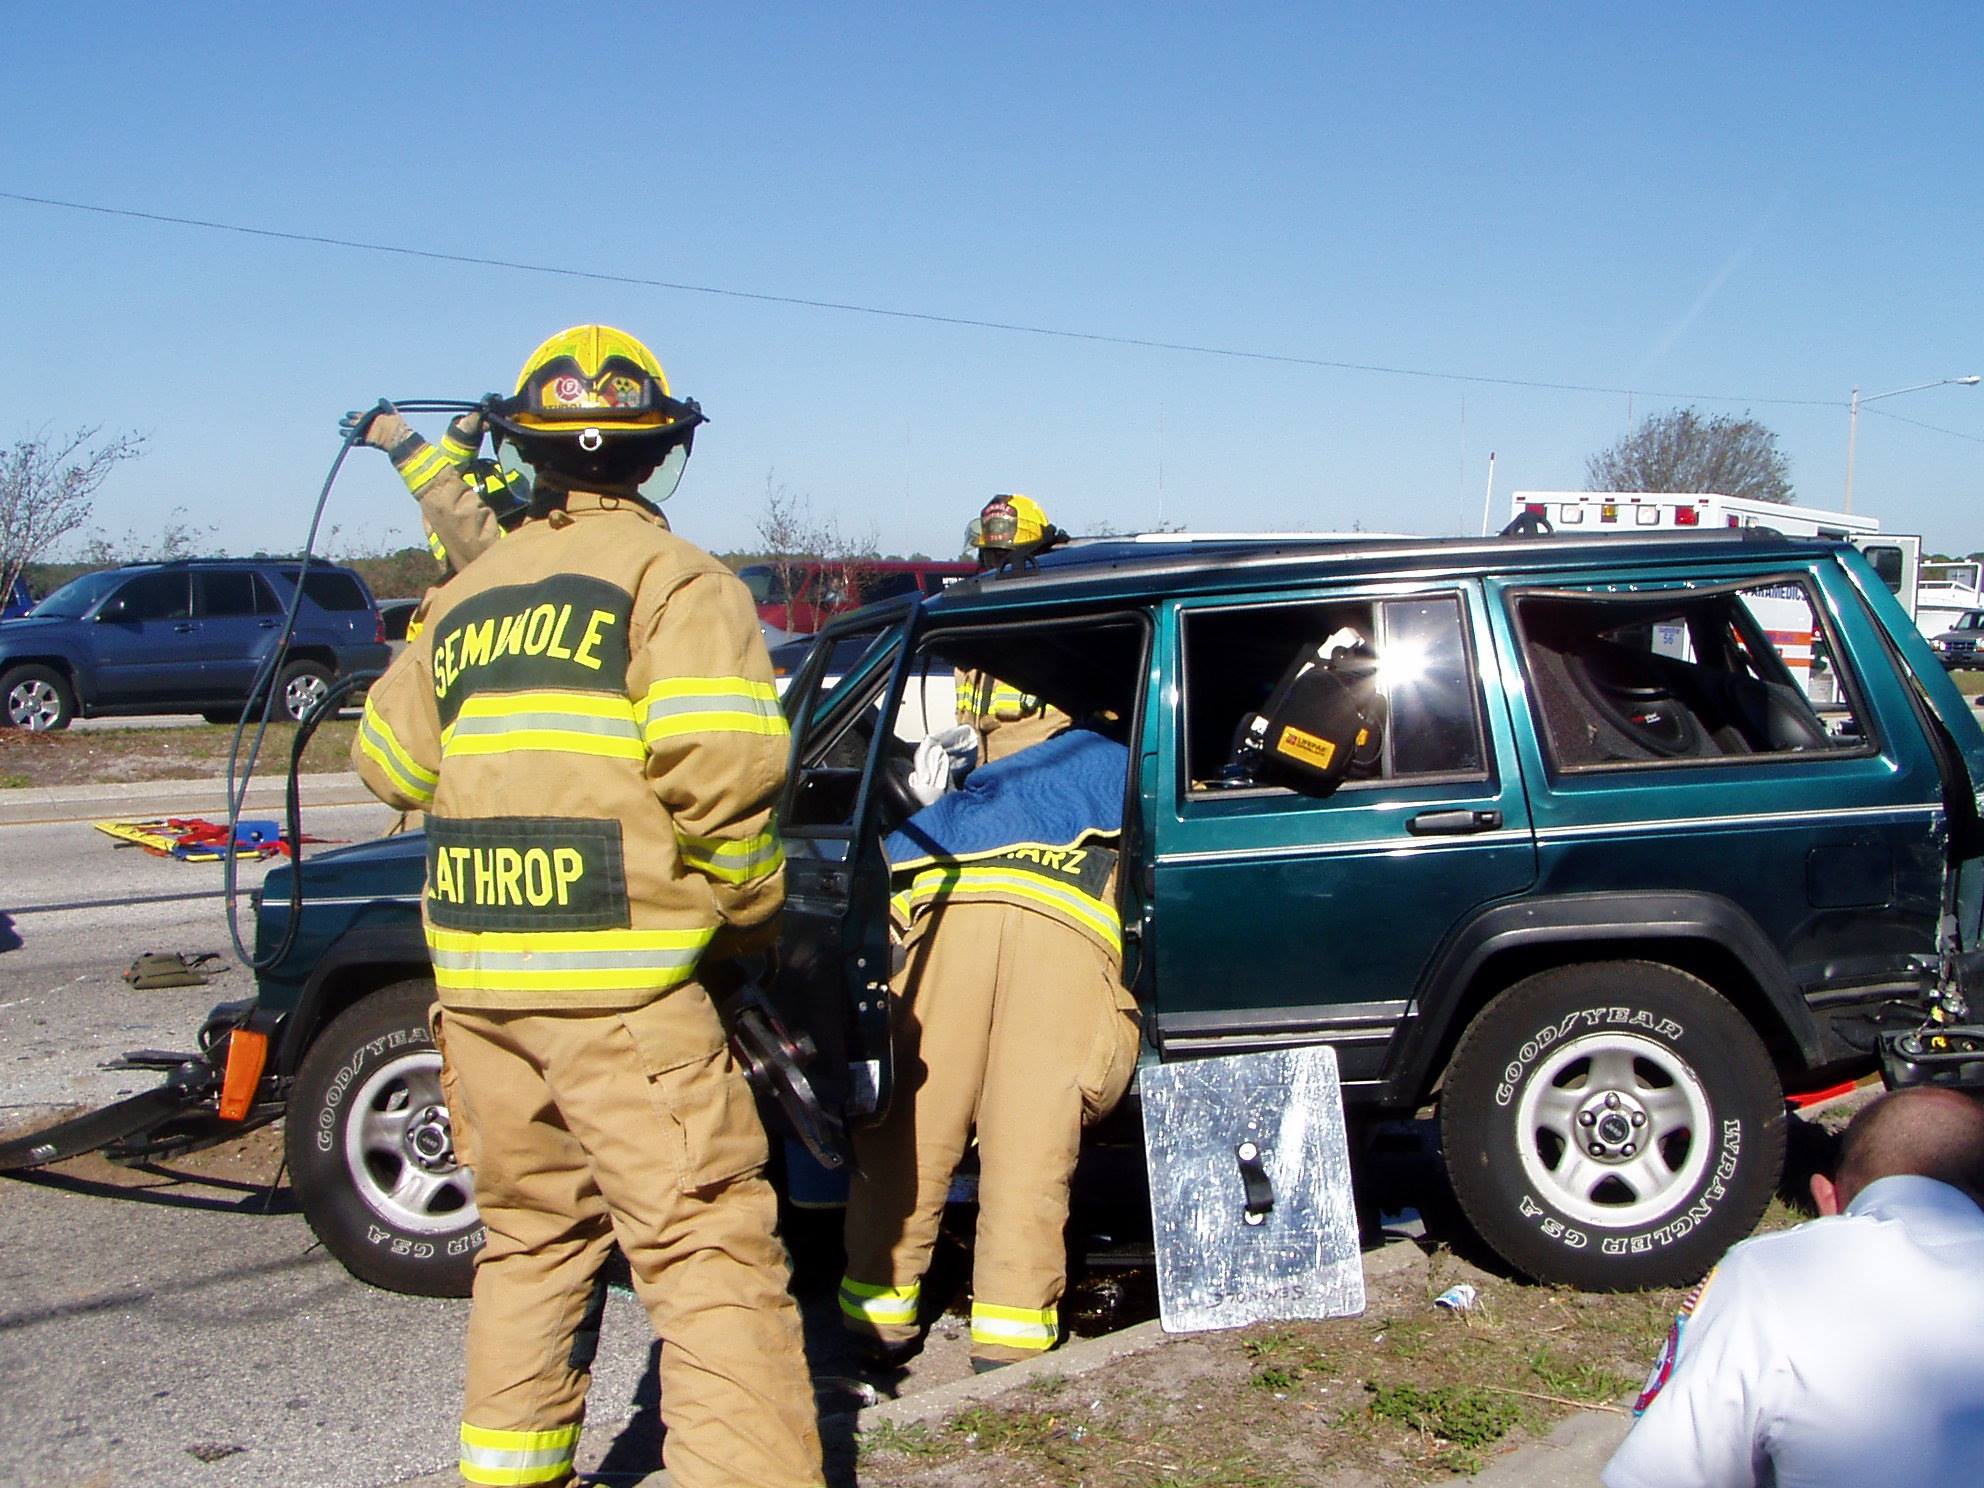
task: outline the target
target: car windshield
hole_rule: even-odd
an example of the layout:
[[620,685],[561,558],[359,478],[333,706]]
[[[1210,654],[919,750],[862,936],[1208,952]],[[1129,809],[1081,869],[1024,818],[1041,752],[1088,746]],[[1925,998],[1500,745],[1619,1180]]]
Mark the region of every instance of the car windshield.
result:
[[83,615],[127,576],[112,570],[82,576],[60,587],[34,607],[31,613],[36,618],[76,619]]
[[748,566],[739,571],[739,577],[746,583],[755,604],[779,603],[785,599],[785,588],[777,569],[769,565],[758,564]]

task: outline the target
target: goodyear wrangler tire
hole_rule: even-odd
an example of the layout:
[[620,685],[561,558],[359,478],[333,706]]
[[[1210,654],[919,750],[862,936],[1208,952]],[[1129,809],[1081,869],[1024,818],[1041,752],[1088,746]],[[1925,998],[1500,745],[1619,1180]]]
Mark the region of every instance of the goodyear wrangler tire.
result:
[[421,980],[397,983],[370,994],[334,1019],[314,1040],[298,1070],[287,1107],[285,1144],[297,1200],[322,1243],[354,1276],[387,1290],[430,1296],[467,1296],[482,1235],[469,1169],[457,1163],[439,1080],[440,1060],[427,1022],[434,986]]
[[1442,1138],[1451,1180],[1466,1218],[1505,1261],[1535,1279],[1602,1291],[1680,1285],[1699,1277],[1757,1222],[1782,1173],[1785,1143],[1782,1089],[1761,1040],[1745,1019],[1706,983],[1676,969],[1650,962],[1620,961],[1566,966],[1532,976],[1501,993],[1468,1027],[1453,1055],[1441,1097]]

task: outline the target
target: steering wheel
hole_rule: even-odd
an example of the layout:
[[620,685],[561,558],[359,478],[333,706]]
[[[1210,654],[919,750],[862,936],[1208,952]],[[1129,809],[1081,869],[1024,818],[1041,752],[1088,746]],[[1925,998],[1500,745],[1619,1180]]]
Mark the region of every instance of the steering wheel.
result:
[[880,819],[884,833],[894,829],[922,808],[922,804],[910,790],[909,781],[914,765],[914,745],[893,736],[885,743],[883,758],[879,761],[875,782],[881,801]]

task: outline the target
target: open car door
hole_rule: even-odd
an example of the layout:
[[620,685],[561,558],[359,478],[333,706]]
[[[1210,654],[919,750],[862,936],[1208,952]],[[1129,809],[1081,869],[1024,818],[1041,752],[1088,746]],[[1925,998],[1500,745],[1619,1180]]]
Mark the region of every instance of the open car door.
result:
[[909,635],[917,614],[913,596],[871,609],[825,628],[783,700],[794,741],[789,777],[778,810],[786,862],[786,899],[773,1001],[788,1026],[806,1032],[818,1052],[808,1072],[822,1100],[851,1124],[871,1124],[887,1112],[892,1084],[888,998],[890,959],[887,868],[873,824],[876,792],[888,790],[896,749],[890,727],[904,683]]

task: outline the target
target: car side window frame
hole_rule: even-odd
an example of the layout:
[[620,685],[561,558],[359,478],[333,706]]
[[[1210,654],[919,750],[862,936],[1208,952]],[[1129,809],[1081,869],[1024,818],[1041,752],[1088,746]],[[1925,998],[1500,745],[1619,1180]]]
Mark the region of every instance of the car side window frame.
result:
[[1175,709],[1175,798],[1182,808],[1214,801],[1284,798],[1319,799],[1286,784],[1266,783],[1242,786],[1211,786],[1194,779],[1191,752],[1194,722],[1191,710],[1195,695],[1190,632],[1192,616],[1363,606],[1374,613],[1390,602],[1451,599],[1456,607],[1456,622],[1480,766],[1473,770],[1452,770],[1344,780],[1336,793],[1354,798],[1376,790],[1396,790],[1495,782],[1497,775],[1493,733],[1487,711],[1489,705],[1476,633],[1478,593],[1466,585],[1444,583],[1403,587],[1388,585],[1320,591],[1262,599],[1182,604],[1175,611],[1179,679]]
[[[1548,770],[1558,778],[1608,776],[1652,770],[1696,770],[1729,767],[1750,768],[1866,759],[1882,751],[1877,716],[1868,700],[1864,683],[1849,657],[1823,586],[1806,569],[1780,570],[1695,582],[1668,579],[1528,585],[1506,589],[1503,593],[1532,730]],[[1799,589],[1813,619],[1815,654],[1823,654],[1845,699],[1845,706],[1859,729],[1859,743],[1819,749],[1781,749],[1591,761],[1567,761],[1545,710],[1530,635],[1523,613],[1525,601],[1553,600],[1625,607],[1665,595],[1685,596],[1692,604],[1724,597],[1734,602],[1737,630],[1748,648],[1763,643],[1781,667],[1783,655],[1765,633],[1755,610],[1741,601],[1743,595],[1792,585]],[[1801,689],[1800,695],[1820,718],[1819,706]]]

